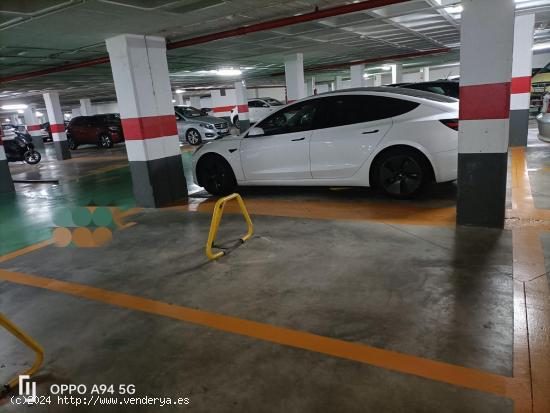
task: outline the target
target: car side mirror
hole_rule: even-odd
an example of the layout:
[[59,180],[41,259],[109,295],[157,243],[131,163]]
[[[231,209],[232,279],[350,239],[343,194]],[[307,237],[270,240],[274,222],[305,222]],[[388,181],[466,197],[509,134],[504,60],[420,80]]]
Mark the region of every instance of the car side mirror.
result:
[[250,137],[260,136],[264,135],[264,131],[262,128],[258,127],[252,127],[249,132],[248,135]]

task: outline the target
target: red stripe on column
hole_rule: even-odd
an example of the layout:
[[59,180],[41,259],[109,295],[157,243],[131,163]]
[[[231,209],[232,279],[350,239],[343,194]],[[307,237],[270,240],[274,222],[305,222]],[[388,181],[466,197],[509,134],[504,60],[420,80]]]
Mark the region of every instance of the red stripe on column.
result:
[[510,103],[510,83],[496,83],[490,84],[466,86],[460,86],[459,120],[465,120],[509,119]]
[[518,77],[512,78],[511,85],[511,93],[513,94],[526,93],[530,93],[531,89],[531,76],[527,76],[523,77]]
[[236,106],[234,105],[230,106],[215,107],[211,110],[216,113],[221,112],[229,112]]
[[52,133],[60,133],[65,132],[65,125],[63,124],[50,124],[50,129]]
[[136,118],[121,119],[125,140],[141,140],[167,136],[173,136],[178,134],[175,115],[166,115],[162,116],[156,116]]
[[30,131],[36,131],[41,129],[41,126],[39,125],[29,125],[28,127],[27,125],[27,130]]
[[238,105],[237,108],[239,113],[242,113],[249,112],[248,105],[246,104],[242,104],[244,105]]

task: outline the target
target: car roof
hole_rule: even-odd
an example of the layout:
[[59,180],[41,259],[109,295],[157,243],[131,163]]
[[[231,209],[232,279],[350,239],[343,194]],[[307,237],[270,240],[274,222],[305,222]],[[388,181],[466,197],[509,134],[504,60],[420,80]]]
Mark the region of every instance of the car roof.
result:
[[444,103],[453,103],[457,102],[457,99],[434,93],[421,90],[403,88],[399,87],[392,87],[383,86],[379,87],[375,87],[353,88],[327,92],[317,95],[318,96],[327,96],[341,94],[351,92],[376,92],[400,95],[407,97],[419,98]]

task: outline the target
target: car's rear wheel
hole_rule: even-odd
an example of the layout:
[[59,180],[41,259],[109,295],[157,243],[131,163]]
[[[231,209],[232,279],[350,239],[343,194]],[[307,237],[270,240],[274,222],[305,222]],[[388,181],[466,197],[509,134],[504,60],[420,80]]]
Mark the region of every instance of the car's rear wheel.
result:
[[206,156],[205,158],[199,161],[197,173],[198,175],[200,184],[206,189],[206,191],[214,195],[226,195],[234,192],[237,185],[235,176],[230,165],[227,162],[227,161],[219,156]]
[[423,190],[430,179],[430,168],[425,158],[416,151],[411,149],[402,148],[386,151],[375,161],[373,177],[373,182],[374,186],[390,197],[404,199],[413,197]]
[[186,139],[189,144],[194,145],[198,145],[202,143],[202,138],[198,130],[191,128],[186,133]]
[[105,134],[101,134],[99,138],[99,146],[104,149],[111,148],[114,146],[112,139],[108,134],[104,133]]

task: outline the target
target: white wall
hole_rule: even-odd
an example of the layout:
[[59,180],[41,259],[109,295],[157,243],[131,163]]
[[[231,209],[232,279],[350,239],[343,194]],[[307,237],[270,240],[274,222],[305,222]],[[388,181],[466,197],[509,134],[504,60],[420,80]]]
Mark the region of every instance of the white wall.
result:
[[550,63],[550,53],[541,53],[537,54],[533,54],[533,67],[536,68],[541,68],[545,66],[549,63]]
[[[441,79],[445,79],[452,76],[460,75],[460,66],[451,66],[444,68],[430,68],[430,81]],[[422,75],[419,67],[418,71],[411,73],[403,73],[403,82],[423,82]]]
[[98,114],[115,113],[119,113],[118,103],[116,102],[105,102],[107,103],[96,104],[92,105],[92,107],[93,113]]

